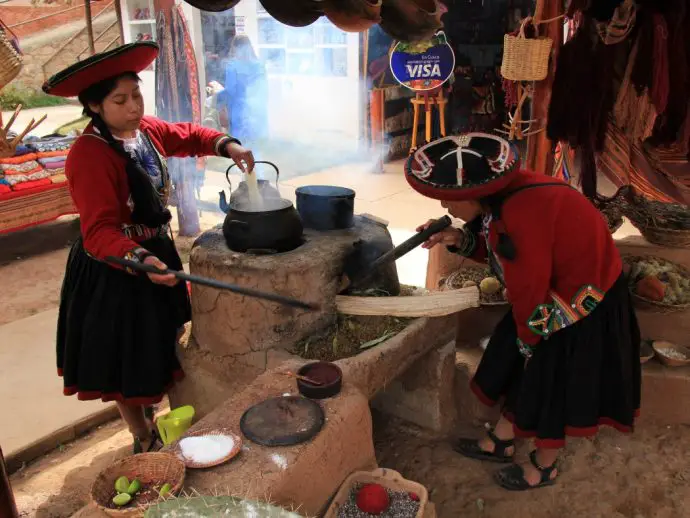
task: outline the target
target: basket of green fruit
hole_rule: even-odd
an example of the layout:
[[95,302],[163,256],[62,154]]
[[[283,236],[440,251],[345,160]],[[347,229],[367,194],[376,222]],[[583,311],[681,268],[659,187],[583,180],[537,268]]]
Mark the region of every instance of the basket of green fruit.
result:
[[500,306],[509,304],[504,295],[504,291],[499,281],[492,274],[488,267],[474,266],[467,266],[450,274],[447,278],[441,280],[439,284],[441,289],[458,289],[472,287],[478,287],[480,291],[480,305],[485,306]]
[[183,486],[185,475],[185,464],[175,456],[165,453],[156,452],[154,453],[145,453],[124,458],[108,467],[98,475],[92,487],[91,494],[91,501],[106,515],[119,518],[130,517],[143,517],[146,510],[149,506],[166,498],[179,494]]
[[690,309],[690,272],[682,266],[662,258],[651,256],[640,257],[636,256],[627,256],[623,258],[624,264],[624,270],[628,276],[628,281],[634,303],[636,307],[662,313],[669,313]]

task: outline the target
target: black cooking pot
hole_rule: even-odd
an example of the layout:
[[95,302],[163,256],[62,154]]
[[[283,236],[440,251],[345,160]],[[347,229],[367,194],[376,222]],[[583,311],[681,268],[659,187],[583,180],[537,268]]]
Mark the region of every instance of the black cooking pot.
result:
[[296,188],[296,199],[297,209],[305,227],[322,231],[351,228],[353,224],[355,190],[336,186],[319,186],[315,185]]
[[240,203],[230,206],[223,225],[223,232],[227,245],[231,250],[239,252],[255,251],[274,252],[280,253],[293,250],[302,244],[303,226],[299,215],[290,201],[283,199],[266,200],[266,210],[256,211],[242,210]]

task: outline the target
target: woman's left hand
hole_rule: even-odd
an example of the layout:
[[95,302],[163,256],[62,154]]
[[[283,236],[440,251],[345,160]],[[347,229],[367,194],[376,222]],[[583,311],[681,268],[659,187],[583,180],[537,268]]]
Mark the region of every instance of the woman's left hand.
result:
[[254,168],[255,162],[252,151],[245,148],[235,142],[227,143],[225,150],[228,157],[231,158],[244,173],[251,173]]

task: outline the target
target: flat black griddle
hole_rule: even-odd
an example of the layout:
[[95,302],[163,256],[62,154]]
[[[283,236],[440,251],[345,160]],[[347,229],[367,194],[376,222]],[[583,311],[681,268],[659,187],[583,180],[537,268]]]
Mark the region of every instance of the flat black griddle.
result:
[[319,404],[309,399],[299,396],[285,396],[268,399],[249,408],[242,416],[240,422],[240,428],[243,434],[253,442],[265,446],[291,446],[308,441],[317,435],[325,425],[325,413]]

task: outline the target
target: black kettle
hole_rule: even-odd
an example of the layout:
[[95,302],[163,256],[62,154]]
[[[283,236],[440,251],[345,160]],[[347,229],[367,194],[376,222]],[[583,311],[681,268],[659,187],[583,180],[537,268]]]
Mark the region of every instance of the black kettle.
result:
[[[222,211],[227,214],[230,207],[240,199],[248,199],[248,188],[244,180],[240,182],[238,188],[232,193],[232,184],[230,178],[230,170],[238,164],[233,164],[226,169],[226,177],[229,187],[230,195],[229,202],[224,191],[219,191],[219,206]],[[278,189],[279,169],[274,163],[266,161],[258,161],[254,164],[266,164],[272,167],[276,173],[276,185],[274,188],[268,180],[258,180],[259,192],[264,200],[277,199],[282,199]]]

